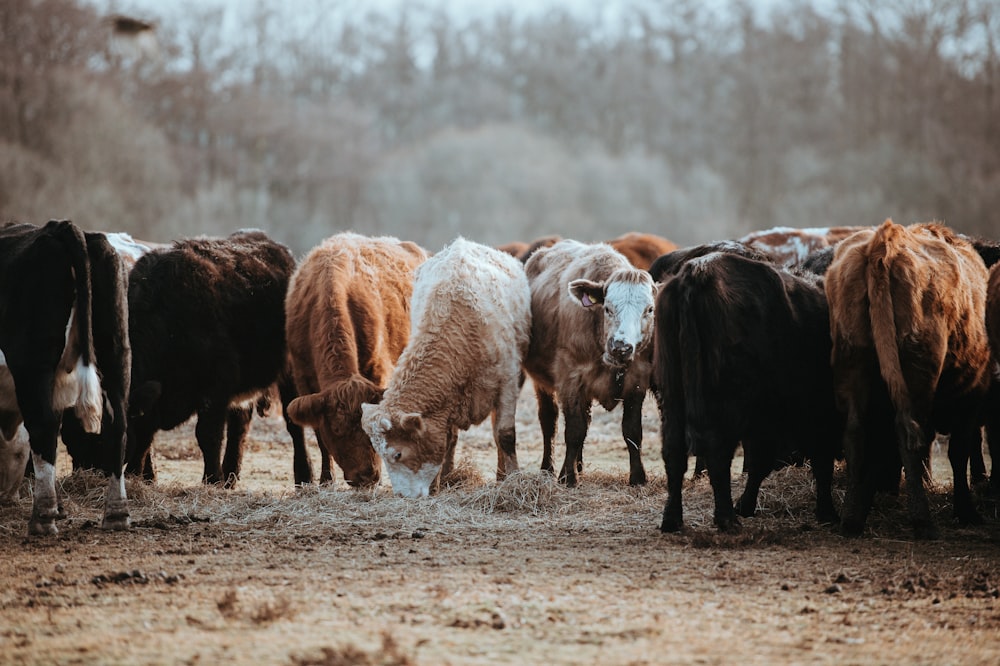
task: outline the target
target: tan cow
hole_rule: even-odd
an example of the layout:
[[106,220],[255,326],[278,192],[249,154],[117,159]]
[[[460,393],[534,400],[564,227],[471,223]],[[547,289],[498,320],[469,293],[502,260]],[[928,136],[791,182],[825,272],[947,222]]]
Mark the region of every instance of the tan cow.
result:
[[678,249],[678,245],[667,239],[653,234],[636,232],[628,232],[616,238],[606,241],[606,243],[621,253],[637,268],[647,270],[658,257]]
[[[980,522],[969,491],[967,469],[971,447],[980,445],[980,411],[989,385],[990,355],[985,322],[987,273],[983,261],[970,243],[939,224],[896,225],[889,219],[881,227],[859,231],[837,245],[825,282],[830,312],[834,380],[837,403],[846,418],[844,444],[849,483],[842,516],[842,528],[848,535],[861,533],[881,476],[902,459],[915,537],[932,538],[937,536],[923,487],[924,461],[936,432],[951,433],[948,453],[954,476],[954,513],[961,522]],[[879,436],[879,432],[894,432],[898,452],[885,445],[894,438]]]
[[531,321],[530,292],[522,265],[516,259],[496,249],[458,238],[418,268],[412,297],[411,338],[399,361],[380,404],[363,404],[362,424],[386,464],[395,494],[411,497],[425,496],[451,471],[458,433],[493,415],[493,432],[498,454],[498,479],[517,469],[515,419],[521,362],[527,350]]
[[[342,469],[346,482],[353,486],[372,486],[380,480],[381,463],[361,425],[361,403],[379,401],[398,358],[410,338],[409,306],[415,268],[425,261],[428,254],[416,244],[390,237],[370,238],[346,231],[328,238],[306,256],[292,278],[286,300],[286,333],[298,397],[289,404],[289,415],[297,424],[313,427],[321,454],[321,482],[332,482],[331,456]],[[311,483],[313,474],[304,448],[295,452],[295,483]]]
[[609,410],[623,402],[623,434],[630,458],[629,484],[638,485],[647,481],[641,458],[641,409],[651,378],[653,315],[656,287],[648,272],[634,267],[625,256],[603,243],[587,244],[565,239],[534,254],[525,266],[531,288],[532,322],[531,346],[523,367],[534,382],[543,437],[542,470],[553,471],[551,451],[558,411],[555,395],[565,415],[566,459],[558,478],[572,487],[582,466],[582,448],[589,425],[593,400]]

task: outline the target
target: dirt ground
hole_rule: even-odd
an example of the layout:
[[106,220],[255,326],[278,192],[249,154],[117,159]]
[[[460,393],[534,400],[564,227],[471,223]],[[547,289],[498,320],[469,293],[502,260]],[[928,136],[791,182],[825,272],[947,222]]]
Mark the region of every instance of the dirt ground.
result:
[[[693,480],[685,487],[685,532],[671,536],[658,533],[665,492],[656,411],[650,400],[645,408],[645,462],[652,481],[644,488],[627,487],[627,457],[620,435],[620,413],[596,408],[580,488],[565,489],[537,471],[542,452],[530,387],[522,395],[518,424],[519,458],[524,472],[498,485],[493,479],[496,457],[487,426],[463,433],[459,447],[464,482],[424,501],[394,498],[386,485],[367,493],[343,485],[293,490],[291,447],[280,418],[255,419],[240,486],[231,491],[200,486],[201,462],[190,424],[159,436],[155,445],[160,481],[154,486],[129,482],[134,529],[124,534],[99,530],[103,482],[93,474],[71,475],[64,451],[59,464],[67,517],[57,537],[25,538],[30,506],[27,481],[18,504],[0,509],[0,663],[167,664],[181,663],[376,664],[615,663],[1000,664],[1000,524],[995,503],[982,501],[986,525],[962,529],[950,522],[949,478],[943,453],[935,453],[935,486],[931,500],[945,537],[937,542],[913,542],[905,523],[904,497],[881,496],[864,538],[846,540],[813,520],[811,479],[806,469],[781,470],[765,483],[760,512],[736,536],[719,536],[711,525],[711,494],[706,480]],[[742,488],[737,458],[733,484]],[[842,469],[836,478],[840,498],[844,483]]]

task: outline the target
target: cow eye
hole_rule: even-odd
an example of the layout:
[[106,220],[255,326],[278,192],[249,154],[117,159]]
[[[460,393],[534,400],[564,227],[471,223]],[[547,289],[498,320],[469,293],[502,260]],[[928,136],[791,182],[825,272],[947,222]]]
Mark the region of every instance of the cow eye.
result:
[[393,454],[392,458],[394,462],[399,462],[402,456],[402,451],[398,451]]
[[652,306],[648,306],[646,310],[646,314],[648,315],[653,313],[654,309],[654,307]]

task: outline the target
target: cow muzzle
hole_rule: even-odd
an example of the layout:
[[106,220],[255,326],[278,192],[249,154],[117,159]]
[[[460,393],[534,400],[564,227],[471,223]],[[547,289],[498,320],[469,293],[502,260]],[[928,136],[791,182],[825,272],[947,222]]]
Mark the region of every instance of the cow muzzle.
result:
[[630,343],[619,340],[615,340],[608,343],[605,359],[609,365],[617,367],[628,365],[633,359],[635,352],[635,347]]

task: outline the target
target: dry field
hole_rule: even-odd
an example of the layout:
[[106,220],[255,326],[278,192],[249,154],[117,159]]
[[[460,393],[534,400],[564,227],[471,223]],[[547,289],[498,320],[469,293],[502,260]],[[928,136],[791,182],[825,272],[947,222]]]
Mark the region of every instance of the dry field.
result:
[[240,487],[232,491],[200,487],[201,461],[190,424],[159,436],[154,448],[161,480],[155,487],[129,482],[134,530],[124,534],[99,530],[102,482],[92,474],[69,475],[65,453],[60,461],[66,518],[55,538],[25,539],[31,499],[0,509],[0,663],[492,664],[497,663],[1000,664],[1000,522],[995,504],[983,501],[986,525],[960,529],[950,522],[946,457],[936,454],[933,505],[946,537],[937,543],[914,543],[905,528],[903,498],[881,496],[865,537],[849,541],[814,523],[809,472],[789,468],[765,483],[760,516],[744,520],[741,534],[720,537],[711,525],[711,493],[706,480],[691,481],[685,489],[686,532],[662,536],[657,528],[666,495],[656,413],[650,400],[645,410],[646,462],[652,483],[641,489],[627,488],[627,456],[620,439],[619,414],[596,407],[581,487],[567,490],[536,471],[542,453],[530,386],[523,393],[518,426],[519,456],[524,472],[499,485],[492,479],[496,458],[487,427],[474,428],[460,438],[461,482],[426,501],[395,499],[387,487],[360,493],[343,485],[294,491],[290,445],[279,417],[255,420]]

